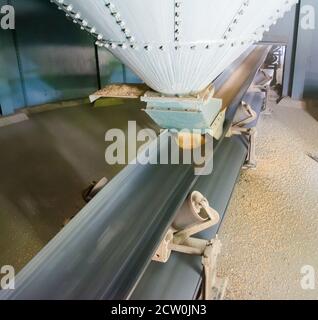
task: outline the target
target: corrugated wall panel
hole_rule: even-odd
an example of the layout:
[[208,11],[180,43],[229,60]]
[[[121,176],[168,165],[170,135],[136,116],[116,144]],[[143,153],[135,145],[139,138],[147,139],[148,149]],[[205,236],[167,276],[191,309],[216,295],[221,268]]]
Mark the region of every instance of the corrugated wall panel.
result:
[[298,30],[297,41],[293,87],[292,95],[294,99],[311,98],[318,98],[318,66],[317,62],[318,52],[318,43],[317,41],[318,37],[317,20],[318,4],[317,0],[301,0],[301,7]]
[[[18,108],[23,107],[25,102],[24,100],[21,81],[19,71],[14,41],[13,32],[10,30],[4,30],[0,28],[0,111],[2,115],[7,115],[14,112],[15,109]],[[0,7],[8,3],[6,0],[0,0]]]
[[12,113],[19,108],[58,101],[85,97],[99,88],[99,75],[101,86],[111,83],[134,82],[140,82],[139,78],[126,68],[105,49],[98,49],[96,55],[93,38],[66,19],[65,15],[47,0],[0,0],[0,6],[9,3],[14,6],[16,14],[16,30],[0,30],[0,97],[1,113],[5,115]]
[[55,10],[53,6],[49,1],[37,0],[13,0],[12,3],[16,10],[16,30],[17,40],[21,62],[21,68],[26,94],[26,104],[29,106],[60,100],[69,99],[86,96],[97,88],[97,82],[95,52],[93,44],[93,39],[83,32],[79,32],[78,28],[67,20],[62,12]]

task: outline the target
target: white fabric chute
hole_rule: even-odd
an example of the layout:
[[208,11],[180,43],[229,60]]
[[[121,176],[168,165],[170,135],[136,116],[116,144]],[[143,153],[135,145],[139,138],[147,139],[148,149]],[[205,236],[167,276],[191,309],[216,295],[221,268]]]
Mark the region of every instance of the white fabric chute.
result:
[[140,0],[52,0],[76,23],[96,37],[98,46],[104,46],[129,67],[147,84],[153,89],[166,95],[184,95],[191,94],[201,91],[252,44],[262,38],[264,32],[290,9],[299,0]]

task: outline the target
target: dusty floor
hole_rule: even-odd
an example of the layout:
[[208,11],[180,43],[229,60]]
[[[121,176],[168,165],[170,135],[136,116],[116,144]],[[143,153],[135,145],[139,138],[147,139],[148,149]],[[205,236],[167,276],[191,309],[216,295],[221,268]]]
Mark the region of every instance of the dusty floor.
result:
[[[230,277],[227,295],[227,299],[318,299],[318,162],[307,155],[318,156],[318,120],[317,116],[318,104],[308,103],[304,108],[289,100],[285,100],[278,106],[271,102],[268,110],[260,118],[257,149],[258,157],[258,166],[256,171],[244,171],[241,176],[232,199],[228,213],[219,235],[223,243],[223,255],[220,262],[221,275]],[[300,282],[302,277],[301,268],[305,265],[312,265],[316,270],[316,289],[310,291],[302,290]]]

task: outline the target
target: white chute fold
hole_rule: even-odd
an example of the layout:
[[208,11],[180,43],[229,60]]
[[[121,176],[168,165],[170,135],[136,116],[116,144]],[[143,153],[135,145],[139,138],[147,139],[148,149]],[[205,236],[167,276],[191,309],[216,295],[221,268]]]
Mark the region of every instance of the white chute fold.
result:
[[149,86],[155,90],[167,95],[186,95],[196,93],[204,89],[229,65],[237,58],[252,44],[262,39],[263,33],[296,4],[297,0],[146,0],[52,0],[76,23],[96,37],[98,45],[106,48],[130,68]]

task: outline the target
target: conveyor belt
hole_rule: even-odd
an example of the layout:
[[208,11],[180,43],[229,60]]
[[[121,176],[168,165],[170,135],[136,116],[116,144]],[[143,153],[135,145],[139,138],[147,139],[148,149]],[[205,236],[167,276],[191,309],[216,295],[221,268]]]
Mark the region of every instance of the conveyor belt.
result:
[[[128,298],[149,264],[158,244],[172,221],[177,210],[193,187],[198,179],[194,174],[194,168],[189,165],[137,165],[128,166],[104,188],[92,202],[88,204],[66,228],[62,231],[21,271],[16,280],[16,289],[11,292],[0,292],[0,299],[123,299]],[[252,64],[246,59],[242,63],[246,63],[246,77],[236,79],[237,89],[230,104],[226,126],[230,124],[231,117],[253,79],[256,72],[264,60],[268,50],[267,46],[255,49],[251,54],[255,59]],[[165,144],[160,147],[165,148]]]
[[[52,240],[26,267],[18,276],[16,281],[17,289],[8,295],[12,299],[102,299],[125,298],[138,279],[141,270],[145,269],[158,243],[168,224],[172,222],[173,214],[181,205],[187,195],[189,188],[194,182],[193,168],[188,165],[146,165],[129,165],[102,190],[93,201],[88,204],[65,229]],[[184,198],[179,195],[184,194]]]
[[[154,262],[151,263],[133,294],[131,299],[170,300],[190,300],[194,298],[196,293],[202,270],[201,258],[199,257],[173,253],[169,261],[165,264]],[[209,200],[212,206],[219,212],[222,217],[224,214],[234,186],[237,176],[246,157],[247,151],[245,143],[238,136],[231,139],[225,139],[215,156],[214,163],[214,171],[212,175],[201,178],[193,189],[202,192]],[[212,239],[216,231],[215,227],[212,232],[210,229],[208,233],[203,235],[208,239]]]
[[[184,255],[176,253],[173,253],[168,263],[164,264],[152,262],[148,268],[133,294],[131,298],[138,300],[169,300],[173,299],[180,300],[189,300],[196,297],[201,278],[202,266],[200,257]],[[234,137],[229,139],[225,139],[218,149],[214,156],[214,170],[211,175],[200,177],[193,188],[193,191],[199,191],[206,196],[213,208],[217,210],[221,217],[220,223],[216,226],[200,234],[203,239],[213,239],[217,233],[221,225],[238,176],[247,154],[247,146],[244,137]],[[264,96],[262,93],[256,93],[254,92],[245,94],[244,100],[252,105],[257,114],[260,114]]]

